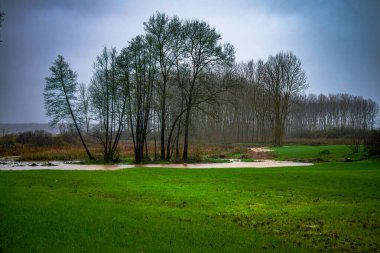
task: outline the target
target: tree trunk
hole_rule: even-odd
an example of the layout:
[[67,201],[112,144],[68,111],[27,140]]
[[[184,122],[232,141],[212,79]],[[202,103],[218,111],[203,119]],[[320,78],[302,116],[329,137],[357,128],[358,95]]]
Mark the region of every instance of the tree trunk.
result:
[[156,138],[154,135],[154,160],[157,161],[157,149],[156,142]]
[[144,138],[145,146],[145,156],[148,161],[149,159],[148,144],[147,143],[146,134]]
[[188,135],[189,131],[190,117],[190,112],[191,114],[190,108],[187,108],[185,120],[185,125],[184,142],[183,156],[182,158],[185,163],[188,159],[188,144],[189,140]]
[[77,131],[80,138],[82,144],[85,149],[86,152],[90,160],[95,160],[94,158],[89,151],[86,144],[85,143],[80,130],[77,123],[73,112],[67,95],[66,88],[65,84],[62,78],[61,79],[61,84],[65,95],[65,99],[67,103],[70,113]]
[[163,95],[162,109],[161,116],[161,152],[160,159],[163,160],[165,159],[165,136],[166,120],[165,116],[166,112],[166,103],[165,99],[166,95],[164,90]]

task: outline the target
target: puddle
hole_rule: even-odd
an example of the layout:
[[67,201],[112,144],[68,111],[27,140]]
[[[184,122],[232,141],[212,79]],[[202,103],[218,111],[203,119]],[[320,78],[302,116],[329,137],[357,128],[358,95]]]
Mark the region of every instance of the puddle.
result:
[[112,165],[103,165],[99,164],[95,165],[88,165],[72,163],[66,163],[61,161],[41,162],[28,162],[6,161],[0,161],[0,170],[116,170],[124,168],[129,165],[110,164]]
[[221,168],[262,168],[277,167],[300,166],[307,166],[314,165],[311,163],[303,163],[299,162],[283,161],[263,160],[255,162],[241,162],[238,160],[233,160],[229,163],[207,163],[185,164],[155,164],[133,165],[118,164],[104,165],[87,165],[71,163],[65,163],[61,161],[53,161],[48,163],[44,162],[20,162],[8,160],[0,160],[0,170],[95,170],[110,171],[123,169],[128,168],[139,168],[143,167],[150,168],[167,168],[190,169],[198,169]]

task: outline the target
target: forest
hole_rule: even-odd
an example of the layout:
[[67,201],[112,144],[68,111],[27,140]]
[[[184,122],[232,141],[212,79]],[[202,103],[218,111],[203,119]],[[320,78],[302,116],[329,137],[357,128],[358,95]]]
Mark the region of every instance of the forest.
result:
[[222,36],[206,22],[195,19],[183,20],[175,16],[170,17],[163,13],[156,13],[143,23],[145,33],[132,38],[126,47],[118,51],[114,47],[106,48],[97,56],[93,66],[93,76],[89,84],[78,83],[77,74],[65,60],[63,56],[59,55],[50,69],[51,75],[46,78],[44,96],[46,115],[51,118],[50,125],[65,124],[76,131],[89,158],[94,159],[88,146],[87,142],[96,140],[102,147],[105,161],[115,160],[119,142],[124,137],[133,143],[135,163],[141,163],[150,159],[147,153],[148,145],[153,145],[161,160],[180,159],[185,162],[190,158],[188,153],[190,140],[216,142],[253,142],[270,143],[276,146],[282,146],[284,137],[334,129],[349,129],[370,130],[375,128],[377,114],[379,110],[378,104],[372,100],[348,94],[306,95],[305,91],[309,86],[305,71],[299,58],[292,52],[279,52],[263,60],[235,63],[235,48],[230,43],[222,41]]

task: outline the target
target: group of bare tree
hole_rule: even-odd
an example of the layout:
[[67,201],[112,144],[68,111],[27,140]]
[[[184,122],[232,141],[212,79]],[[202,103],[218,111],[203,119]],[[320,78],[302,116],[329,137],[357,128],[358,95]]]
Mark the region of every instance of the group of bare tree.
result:
[[347,94],[333,94],[317,96],[313,94],[306,95],[301,92],[306,86],[305,77],[299,61],[295,60],[290,61],[286,63],[294,66],[284,68],[285,80],[291,80],[286,72],[289,68],[296,81],[290,85],[278,85],[281,81],[280,75],[275,74],[278,69],[273,65],[281,58],[296,58],[292,53],[281,53],[273,57],[269,56],[267,63],[261,60],[256,62],[252,61],[245,63],[236,64],[234,72],[238,79],[235,89],[231,89],[223,95],[223,102],[208,107],[196,114],[193,127],[194,137],[198,140],[205,140],[217,142],[252,142],[271,143],[275,145],[280,145],[284,135],[291,136],[296,136],[307,131],[327,131],[332,129],[359,130],[373,130],[376,126],[376,121],[380,106],[373,100]]
[[[154,141],[155,151],[154,159],[158,159],[157,152],[161,160],[181,159],[187,162],[189,142],[191,138],[202,139],[208,141],[252,141],[271,142],[275,145],[281,146],[286,133],[303,129],[316,129],[326,127],[372,127],[379,107],[375,102],[350,95],[310,96],[301,95],[308,86],[306,76],[299,59],[291,52],[281,52],[264,60],[235,64],[234,59],[234,47],[228,43],[221,43],[221,36],[205,22],[197,20],[181,20],[175,16],[171,17],[161,13],[157,13],[144,23],[145,33],[134,38],[119,52],[114,48],[104,48],[93,64],[93,76],[89,85],[77,84],[76,75],[60,55],[51,68],[52,75],[46,79],[45,102],[48,116],[52,118],[51,123],[68,122],[73,124],[90,159],[93,159],[82,135],[91,136],[97,139],[103,147],[105,161],[111,161],[117,157],[118,144],[121,138],[128,138],[133,144],[136,164],[149,159],[148,148]],[[159,142],[159,151],[156,147],[157,138]]]
[[[48,116],[52,118],[52,124],[67,120],[75,125],[79,136],[81,137],[84,127],[89,135],[97,138],[104,148],[104,160],[114,160],[118,145],[123,132],[129,133],[133,143],[135,154],[135,161],[140,164],[146,157],[148,141],[148,134],[160,133],[161,148],[160,153],[161,159],[171,159],[173,152],[173,143],[178,142],[183,135],[183,147],[182,158],[185,162],[188,158],[189,128],[193,113],[199,106],[212,100],[218,100],[218,95],[226,91],[231,83],[224,80],[230,76],[234,60],[234,48],[228,43],[222,44],[220,34],[206,23],[198,20],[181,20],[176,17],[169,17],[165,14],[157,13],[150,18],[148,22],[144,23],[145,33],[132,39],[127,47],[118,52],[113,48],[109,49],[105,48],[97,58],[93,66],[94,74],[88,87],[81,85],[79,91],[75,73],[68,68],[67,64],[60,55],[51,70],[53,74],[46,79],[45,94],[45,104]],[[82,145],[88,150],[84,140]],[[89,158],[92,159],[92,155],[88,152]]]
[[198,114],[198,121],[201,129],[210,129],[200,134],[199,138],[209,137],[208,139],[214,140],[246,142],[251,141],[256,141],[267,142],[270,137],[273,145],[281,146],[283,141],[288,117],[294,98],[307,88],[306,76],[299,59],[291,52],[281,52],[273,56],[269,56],[266,62],[262,60],[255,62],[252,60],[246,63],[235,64],[234,72],[238,81],[233,89],[224,94],[224,101],[229,101],[226,103],[220,103],[208,109],[209,114]]
[[322,94],[318,95],[310,94],[308,96],[304,95],[295,97],[293,103],[291,112],[288,118],[288,132],[290,133],[300,131],[328,130],[334,128],[373,130],[375,127],[377,114],[379,110],[379,105],[374,101],[370,99],[365,99],[361,97],[348,94],[330,94],[327,96]]

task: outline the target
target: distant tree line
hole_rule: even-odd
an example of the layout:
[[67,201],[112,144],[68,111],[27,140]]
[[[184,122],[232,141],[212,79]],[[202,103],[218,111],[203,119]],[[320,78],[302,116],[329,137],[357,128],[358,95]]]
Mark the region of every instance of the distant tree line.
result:
[[[135,162],[139,163],[150,159],[148,145],[155,145],[155,159],[167,160],[176,159],[189,160],[188,149],[190,139],[200,138],[210,141],[271,141],[275,145],[281,145],[285,136],[293,126],[299,128],[310,124],[307,119],[302,119],[302,112],[297,113],[297,106],[301,106],[301,101],[310,100],[301,93],[307,88],[306,75],[298,58],[291,52],[281,52],[264,60],[235,63],[235,51],[231,44],[221,42],[221,35],[206,23],[197,19],[183,20],[160,13],[155,13],[144,25],[145,33],[134,38],[120,52],[113,48],[106,48],[97,56],[93,66],[93,76],[89,85],[78,84],[76,74],[62,56],[58,56],[51,69],[51,75],[47,77],[44,95],[47,114],[51,119],[51,124],[69,123],[75,129],[90,159],[94,159],[85,142],[90,136],[103,146],[104,160],[111,161],[117,157],[118,144],[121,138],[129,138],[134,148]],[[365,122],[370,124],[368,114]],[[356,121],[355,127],[361,125]]]
[[[318,95],[312,94],[307,95],[297,93],[291,99],[289,103],[289,110],[284,130],[287,137],[303,137],[307,138],[330,137],[332,138],[343,137],[355,138],[366,130],[374,130],[376,127],[376,121],[379,110],[379,106],[375,101],[358,96],[347,94],[330,94],[327,96],[322,94]],[[272,95],[264,85],[259,85],[257,81],[251,82],[247,81],[247,78],[243,78],[240,82],[240,89],[232,90],[225,94],[224,100],[228,102],[206,109],[210,112],[206,114],[202,113],[197,114],[197,125],[194,126],[197,139],[204,139],[213,141],[236,142],[258,142],[265,143],[270,142],[274,143],[273,138],[274,119],[273,102]]]
[[292,112],[288,119],[289,123],[288,126],[292,128],[288,130],[289,132],[303,130],[326,130],[334,128],[368,129],[373,130],[375,126],[377,114],[379,110],[379,106],[374,100],[343,93],[345,94],[330,94],[327,96],[322,94],[318,95],[312,94],[294,97]]
[[43,130],[36,130],[34,131],[28,131],[17,133],[7,134],[0,137],[0,146],[4,147],[11,146],[18,144],[37,147],[44,147],[73,144],[77,144],[78,142],[77,136],[73,134],[75,132],[71,131],[63,132],[57,135],[54,135],[47,131]]
[[300,60],[291,52],[281,52],[273,56],[269,56],[267,61],[260,60],[256,62],[252,60],[244,63],[235,64],[234,69],[235,81],[235,87],[224,94],[222,100],[225,103],[217,103],[213,106],[206,108],[202,108],[209,113],[197,114],[200,129],[207,129],[198,137],[215,140],[245,142],[251,142],[255,141],[264,142],[272,141],[274,145],[281,146],[285,135],[286,126],[291,108],[294,98],[304,91],[308,86],[306,79],[306,75],[302,67]]

